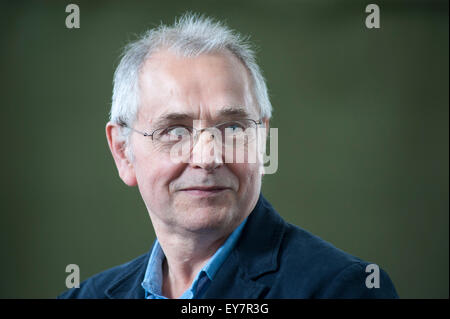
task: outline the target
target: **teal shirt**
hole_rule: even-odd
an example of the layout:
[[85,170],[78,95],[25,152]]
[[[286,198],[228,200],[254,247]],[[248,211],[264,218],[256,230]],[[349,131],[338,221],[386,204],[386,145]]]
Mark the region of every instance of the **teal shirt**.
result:
[[[218,270],[233,249],[245,225],[247,217],[230,235],[225,242],[208,261],[205,266],[201,269],[192,283],[191,287],[185,291],[179,299],[195,299],[200,298],[205,291],[206,291]],[[163,278],[162,271],[162,267],[165,256],[157,238],[156,240],[151,253],[142,285],[145,291],[145,299],[168,299],[162,295],[162,282]]]

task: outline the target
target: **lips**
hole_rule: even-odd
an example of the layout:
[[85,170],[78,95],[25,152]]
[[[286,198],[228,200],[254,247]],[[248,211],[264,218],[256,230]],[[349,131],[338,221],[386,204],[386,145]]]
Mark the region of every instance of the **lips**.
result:
[[181,190],[193,190],[210,191],[221,190],[228,189],[227,187],[219,186],[195,186],[191,187],[188,187]]
[[181,191],[191,195],[198,196],[207,196],[216,195],[230,189],[231,188],[220,186],[191,186],[193,187],[188,187],[181,190]]

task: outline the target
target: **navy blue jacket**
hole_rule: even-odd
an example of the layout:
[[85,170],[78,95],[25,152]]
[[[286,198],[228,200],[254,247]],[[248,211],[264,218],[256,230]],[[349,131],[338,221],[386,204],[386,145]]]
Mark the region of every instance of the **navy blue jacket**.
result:
[[[283,220],[261,194],[257,204],[252,212],[234,249],[223,263],[203,298],[398,298],[395,288],[387,274],[380,268],[380,287],[368,289],[366,285],[366,277],[371,274],[366,272],[367,262],[348,254],[306,231]],[[71,288],[57,298],[144,298],[144,290],[141,286],[151,251],[127,263],[102,272],[81,283],[80,288]]]

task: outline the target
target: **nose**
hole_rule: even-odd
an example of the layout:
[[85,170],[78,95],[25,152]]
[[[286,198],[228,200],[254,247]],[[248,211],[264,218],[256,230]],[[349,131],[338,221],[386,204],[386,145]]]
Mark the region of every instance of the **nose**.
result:
[[197,132],[198,136],[194,141],[194,145],[191,154],[191,158],[190,165],[195,168],[200,168],[204,169],[208,171],[212,171],[218,168],[223,165],[222,151],[222,147],[219,142],[222,140],[218,137],[216,132],[208,129],[204,129]]

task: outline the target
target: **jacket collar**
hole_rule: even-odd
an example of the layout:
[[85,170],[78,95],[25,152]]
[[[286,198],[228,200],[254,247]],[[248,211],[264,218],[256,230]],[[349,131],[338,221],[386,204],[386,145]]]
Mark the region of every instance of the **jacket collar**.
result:
[[145,292],[141,285],[150,256],[150,251],[137,259],[136,263],[130,262],[130,266],[125,265],[121,266],[127,268],[132,265],[131,269],[127,269],[123,276],[116,280],[111,283],[105,290],[105,294],[107,298],[114,299],[144,299],[145,295]]
[[278,269],[278,256],[285,229],[285,223],[278,214],[261,194],[256,206],[249,216],[247,223],[237,244],[235,249],[219,270],[214,280],[206,292],[203,298],[234,298],[251,299],[258,298],[264,293],[268,291],[270,287],[261,283],[256,280],[260,276]]
[[265,273],[276,270],[278,266],[278,254],[285,229],[285,223],[267,200],[261,194],[257,204],[249,218],[251,221],[247,229],[244,229],[243,234],[244,235],[240,244],[237,248],[238,257],[247,276],[251,279],[253,279]]
[[[260,194],[257,204],[249,216],[245,226],[235,248],[221,266],[210,286],[202,298],[257,298],[271,288],[254,280],[267,272],[275,271],[278,267],[277,259],[285,228],[284,222],[266,199]],[[141,285],[150,256],[150,252],[143,256],[121,277],[110,284],[105,291],[105,295],[109,298],[132,299],[144,299],[144,290]]]

